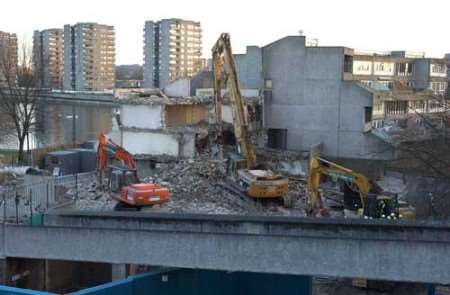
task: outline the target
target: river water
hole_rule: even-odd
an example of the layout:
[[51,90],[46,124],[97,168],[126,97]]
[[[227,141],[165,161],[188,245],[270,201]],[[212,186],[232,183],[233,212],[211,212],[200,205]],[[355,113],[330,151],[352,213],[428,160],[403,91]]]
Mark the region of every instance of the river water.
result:
[[[81,104],[77,105],[58,103],[46,103],[39,106],[36,118],[36,126],[30,134],[30,149],[40,148],[49,146],[74,143],[80,143],[91,140],[97,139],[99,132],[108,133],[112,127],[112,116],[113,108],[108,106]],[[17,140],[13,137],[5,138],[0,142],[0,149],[18,149]],[[25,144],[25,149],[27,148],[27,144]]]

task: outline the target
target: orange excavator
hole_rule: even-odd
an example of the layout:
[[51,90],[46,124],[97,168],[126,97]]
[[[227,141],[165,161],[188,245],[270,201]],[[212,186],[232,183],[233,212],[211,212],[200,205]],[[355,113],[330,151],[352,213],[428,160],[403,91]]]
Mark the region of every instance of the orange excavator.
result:
[[[108,168],[108,190],[112,198],[118,201],[115,210],[139,210],[145,206],[151,206],[164,203],[169,200],[169,189],[153,183],[141,183],[138,176],[135,161],[132,155],[122,147],[115,143],[111,139],[107,139],[104,134],[100,134],[98,138],[97,159],[97,171],[99,178],[99,183],[103,185],[103,175]],[[115,166],[109,165],[110,160],[115,160],[120,162],[121,166]]]

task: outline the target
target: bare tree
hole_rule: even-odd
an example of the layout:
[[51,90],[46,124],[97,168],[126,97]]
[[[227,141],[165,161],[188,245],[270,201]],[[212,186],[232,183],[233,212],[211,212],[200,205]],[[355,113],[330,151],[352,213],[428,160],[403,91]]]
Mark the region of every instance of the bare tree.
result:
[[431,217],[450,217],[450,171],[450,101],[449,92],[440,94],[424,91],[424,95],[417,95],[418,100],[414,102],[408,102],[407,114],[404,119],[397,119],[393,125],[400,128],[393,128],[395,140],[394,148],[397,154],[397,159],[388,163],[389,168],[405,170],[410,175],[418,176],[420,178],[412,178],[415,182],[420,181],[421,185],[411,184],[418,191],[418,195],[411,191],[412,195],[417,195],[414,200],[407,200],[416,202],[415,206],[427,207]]
[[402,143],[396,148],[407,158],[416,162],[417,167],[424,173],[435,177],[444,178],[448,178],[450,183],[450,139],[449,135],[450,119],[450,106],[448,98],[444,95],[430,95],[426,101],[427,109],[425,112],[418,112],[417,109],[409,108],[410,113],[413,113],[412,120],[417,124],[407,124],[403,130],[399,138]]
[[29,49],[25,45],[21,50],[19,57],[17,59],[17,53],[11,52],[11,50],[18,50],[9,46],[0,44],[0,113],[3,118],[0,122],[0,129],[11,131],[16,138],[18,146],[18,154],[17,161],[21,164],[24,160],[25,141],[29,139],[29,135],[36,123],[35,119],[38,102],[39,80],[39,71],[33,68],[32,59],[32,55]]

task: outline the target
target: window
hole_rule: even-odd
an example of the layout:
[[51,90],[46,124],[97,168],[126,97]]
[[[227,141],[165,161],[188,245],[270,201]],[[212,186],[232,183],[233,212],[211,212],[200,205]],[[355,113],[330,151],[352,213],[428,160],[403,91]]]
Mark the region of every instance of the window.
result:
[[364,107],[364,121],[366,124],[371,122],[372,120],[372,107]]
[[393,75],[394,73],[394,63],[390,62],[385,62],[381,61],[379,62],[375,62],[374,67],[375,67],[375,71],[374,74],[377,75]]
[[347,73],[352,73],[353,71],[353,56],[347,55],[345,55],[344,58],[344,72]]
[[414,67],[414,64],[408,64],[408,76],[412,75]]
[[401,76],[405,76],[407,72],[407,63],[398,63],[396,64],[397,70],[397,75]]
[[377,102],[375,102],[373,108],[373,114],[383,114],[384,112],[384,106],[383,102],[379,101]]
[[287,149],[287,129],[268,129],[268,146],[269,148],[278,149],[283,149],[283,150]]
[[407,114],[408,106],[408,102],[406,101],[386,101],[385,104],[386,116],[390,116],[401,115]]
[[373,120],[372,123],[372,127],[375,128],[382,128],[384,125],[384,121],[382,120]]
[[446,93],[445,92],[447,87],[447,83],[445,82],[430,82],[430,87],[429,85],[430,90],[431,90],[437,95]]
[[409,104],[410,105],[409,107],[413,113],[417,112],[418,113],[423,113],[425,110],[425,102],[423,101],[410,101]]
[[372,62],[370,61],[364,61],[357,60],[353,61],[353,67],[352,65],[354,75],[371,75],[372,73]]
[[444,73],[446,72],[446,68],[444,64],[432,64],[431,67],[431,72],[434,73]]

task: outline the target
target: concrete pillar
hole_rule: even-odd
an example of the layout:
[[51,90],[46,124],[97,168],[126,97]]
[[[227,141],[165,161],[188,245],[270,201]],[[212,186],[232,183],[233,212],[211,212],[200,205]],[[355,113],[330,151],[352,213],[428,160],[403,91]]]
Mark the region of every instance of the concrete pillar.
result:
[[124,279],[127,277],[127,268],[126,264],[111,264],[111,280],[114,281]]

